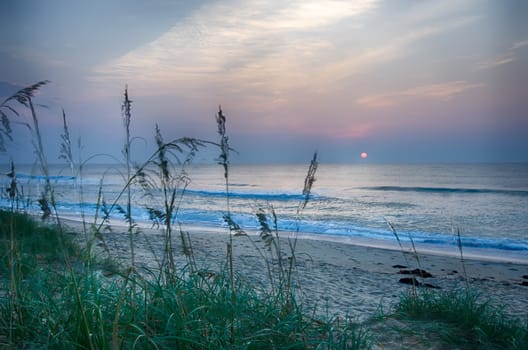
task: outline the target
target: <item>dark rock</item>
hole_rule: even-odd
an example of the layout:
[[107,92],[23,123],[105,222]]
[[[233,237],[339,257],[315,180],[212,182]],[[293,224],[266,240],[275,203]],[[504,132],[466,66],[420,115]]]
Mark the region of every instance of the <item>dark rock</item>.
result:
[[524,279],[528,279],[528,275],[523,275],[522,278]]
[[519,284],[522,286],[527,286],[528,288],[528,281],[523,281]]
[[434,276],[430,273],[422,269],[415,269],[413,270],[400,270],[399,273],[402,274],[406,274],[419,276],[425,278],[429,278]]
[[407,268],[407,266],[397,264],[392,266],[393,268],[397,268],[402,269]]
[[412,277],[406,277],[404,278],[400,278],[399,283],[406,284],[410,285],[419,286],[421,285],[421,281],[420,283],[416,278]]

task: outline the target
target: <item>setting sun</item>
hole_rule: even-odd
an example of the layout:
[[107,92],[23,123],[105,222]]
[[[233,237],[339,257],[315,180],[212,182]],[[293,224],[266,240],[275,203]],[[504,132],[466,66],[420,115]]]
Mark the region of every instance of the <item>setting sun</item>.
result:
[[366,159],[368,156],[369,155],[365,152],[362,152],[360,156],[361,156],[362,159]]

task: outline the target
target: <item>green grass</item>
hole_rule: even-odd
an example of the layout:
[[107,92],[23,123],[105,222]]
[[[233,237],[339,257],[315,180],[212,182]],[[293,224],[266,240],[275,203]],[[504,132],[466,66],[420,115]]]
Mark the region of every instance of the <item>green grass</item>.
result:
[[[214,275],[189,272],[182,268],[173,279],[162,279],[156,274],[142,278],[138,273],[109,278],[83,267],[94,265],[84,263],[82,254],[76,254],[72,262],[75,267],[75,274],[70,274],[60,267],[60,253],[56,251],[53,236],[62,235],[56,228],[39,225],[25,215],[0,212],[2,227],[14,216],[16,223],[14,232],[21,257],[33,254],[47,258],[29,265],[17,281],[17,293],[11,293],[7,265],[2,270],[1,289],[9,292],[0,295],[0,346],[11,348],[86,348],[103,349],[107,348],[210,349],[303,349],[310,348],[339,349],[352,349],[366,346],[368,338],[364,330],[348,320],[339,324],[332,320],[314,319],[296,303],[280,303],[282,299],[271,293],[257,291],[242,278],[235,277],[234,289],[237,297],[233,298],[228,271]],[[47,244],[24,244],[32,240]]]
[[518,320],[509,318],[502,310],[500,306],[495,305],[492,300],[484,298],[477,293],[466,288],[443,291],[433,291],[423,290],[417,294],[411,293],[403,294],[395,308],[397,317],[402,319],[420,321],[426,324],[426,328],[430,333],[438,335],[445,342],[459,348],[476,349],[528,349],[528,320]]
[[[81,255],[81,251],[74,241],[75,237],[73,233],[64,232],[58,233],[57,227],[40,225],[28,215],[20,213],[4,211],[0,211],[0,242],[2,249],[0,259],[2,266],[0,272],[0,276],[4,278],[10,261],[10,252],[17,255],[17,261],[23,269],[32,270],[43,264],[65,264],[64,260],[65,256],[72,257]],[[11,252],[10,241],[10,233],[14,233],[15,252]]]

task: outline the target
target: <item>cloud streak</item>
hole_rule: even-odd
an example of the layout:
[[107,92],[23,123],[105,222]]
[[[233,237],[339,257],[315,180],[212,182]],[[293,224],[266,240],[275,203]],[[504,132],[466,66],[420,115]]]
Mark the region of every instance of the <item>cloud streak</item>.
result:
[[329,83],[329,87],[336,83],[336,78],[342,79],[348,77],[374,69],[384,64],[407,55],[411,46],[418,41],[427,39],[433,36],[448,32],[469,24],[479,19],[479,16],[469,16],[448,21],[441,24],[423,26],[412,29],[405,33],[399,35],[384,42],[378,46],[370,48],[358,53],[351,51],[340,61],[329,63],[325,69],[321,72],[321,78],[326,77],[335,78]]
[[425,85],[396,91],[362,97],[356,100],[359,105],[370,108],[379,108],[390,107],[402,104],[412,100],[418,100],[425,99],[441,101],[447,101],[456,96],[461,94],[467,90],[484,86],[484,84],[476,83],[471,83],[464,81],[453,81],[451,82]]
[[517,57],[518,55],[517,51],[523,48],[528,47],[528,40],[524,40],[522,41],[516,42],[503,54],[496,57],[492,59],[478,62],[476,66],[476,70],[480,70],[491,69],[507,64],[517,61]]

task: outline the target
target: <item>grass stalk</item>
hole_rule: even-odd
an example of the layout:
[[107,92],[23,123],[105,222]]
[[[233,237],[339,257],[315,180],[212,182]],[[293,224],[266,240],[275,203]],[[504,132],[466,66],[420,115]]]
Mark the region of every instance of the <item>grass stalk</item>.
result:
[[[393,223],[389,221],[386,221],[394,236],[395,236],[398,243],[403,256],[407,266],[408,265],[409,265],[406,254],[401,241],[398,233]],[[417,262],[418,267],[420,272],[423,271],[419,255],[416,248],[414,241],[411,234],[409,232],[409,237],[411,244],[412,248],[413,256]],[[413,278],[412,283],[412,293],[416,298],[417,296],[417,283]]]
[[116,306],[115,314],[114,319],[112,325],[112,341],[113,349],[120,349],[121,345],[119,342],[119,338],[118,334],[119,330],[119,325],[120,313],[126,296],[128,283],[130,279],[130,275],[132,271],[132,268],[129,268],[124,280],[125,281],[121,290]]
[[407,266],[409,265],[409,263],[407,257],[405,253],[405,250],[402,243],[398,233],[393,223],[385,219],[386,222],[392,233],[395,237],[402,253],[404,260]]
[[[122,106],[123,121],[125,134],[125,137],[123,149],[123,153],[125,158],[126,174],[126,179],[127,183],[130,183],[132,175],[131,166],[132,168],[131,159],[131,146],[132,142],[130,133],[131,115],[131,106],[132,102],[129,98],[128,93],[128,86],[125,86],[124,99]],[[135,258],[135,249],[134,228],[135,226],[132,218],[131,207],[132,198],[130,186],[126,186],[126,207],[124,215],[128,226],[129,245],[130,251],[131,266],[134,270],[136,265]]]
[[236,302],[235,294],[233,260],[233,236],[234,232],[239,231],[240,227],[234,222],[231,216],[229,182],[229,156],[230,150],[228,138],[226,131],[226,118],[222,111],[221,106],[219,106],[219,110],[216,116],[216,120],[218,129],[218,133],[220,136],[220,153],[218,163],[224,168],[224,176],[226,195],[226,213],[224,216],[224,220],[228,223],[229,231],[229,240],[227,246],[227,253],[228,267],[231,291],[231,301],[233,309],[231,313],[231,324],[230,329],[231,339],[231,343],[234,343],[235,335],[235,325],[234,306]]
[[469,281],[464,258],[463,251],[463,247],[461,237],[460,230],[457,226],[456,234],[457,242],[458,250],[459,248],[460,259],[463,271],[464,279],[466,285],[466,289],[469,290]]
[[[169,143],[165,143],[158,126],[156,125],[155,141],[158,149],[148,163],[137,169],[137,180],[147,197],[155,198],[161,191],[162,204],[157,206],[146,206],[151,220],[155,226],[163,225],[164,235],[164,252],[161,267],[165,272],[165,278],[173,278],[176,270],[173,247],[172,243],[174,228],[185,192],[190,182],[186,172],[187,165],[191,163],[199,147],[203,145],[199,140],[185,138]],[[193,271],[195,267],[190,240],[180,227],[180,238],[183,252]],[[186,153],[185,159],[180,159],[180,155]]]
[[288,270],[287,277],[286,291],[288,296],[292,295],[293,272],[296,265],[296,254],[295,256],[297,241],[298,237],[297,236],[300,229],[300,218],[303,211],[306,207],[310,199],[312,187],[316,180],[315,175],[318,167],[317,152],[315,152],[309,166],[307,174],[304,181],[304,184],[302,193],[304,197],[302,201],[299,204],[296,214],[296,230],[295,234],[293,238],[288,240],[290,252],[289,266]]

